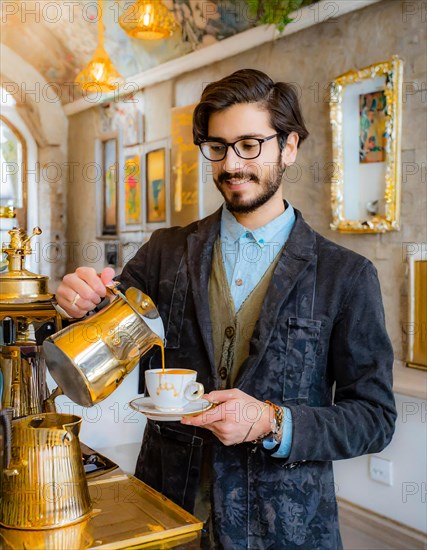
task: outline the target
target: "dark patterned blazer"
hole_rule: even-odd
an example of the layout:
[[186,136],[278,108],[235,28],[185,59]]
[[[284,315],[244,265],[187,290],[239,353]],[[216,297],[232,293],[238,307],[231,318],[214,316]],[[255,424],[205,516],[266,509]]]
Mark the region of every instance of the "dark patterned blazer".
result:
[[[251,340],[249,356],[241,366],[235,386],[258,399],[270,401],[290,407],[293,419],[293,438],[290,456],[286,459],[273,458],[259,446],[249,443],[225,447],[206,430],[179,424],[148,421],[136,471],[137,476],[188,510],[193,511],[202,465],[212,470],[212,518],[216,547],[230,549],[287,549],[328,550],[341,548],[332,465],[332,461],[380,451],[391,441],[396,415],[392,386],[393,353],[385,327],[383,307],[376,270],[369,260],[326,239],[311,229],[296,209],[296,221],[273,275]],[[195,369],[207,392],[220,387],[215,365],[208,297],[208,285],[213,247],[220,230],[221,209],[212,215],[183,228],[158,229],[125,267],[120,279],[122,287],[136,286],[149,295],[157,305],[166,329],[166,367]],[[141,369],[161,367],[160,352],[153,349],[141,359]]]

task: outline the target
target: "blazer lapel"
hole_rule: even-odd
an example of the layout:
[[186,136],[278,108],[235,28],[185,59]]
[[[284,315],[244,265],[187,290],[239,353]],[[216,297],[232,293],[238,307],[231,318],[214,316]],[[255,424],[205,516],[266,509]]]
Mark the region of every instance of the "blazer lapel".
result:
[[241,387],[249,380],[261,360],[267,348],[275,326],[281,307],[285,303],[296,284],[312,262],[316,260],[315,241],[315,233],[303,219],[300,211],[296,210],[296,222],[283,251],[272,277],[263,305],[260,316],[254,330],[250,345],[250,354],[240,369],[235,385]]
[[216,373],[214,363],[214,353],[209,303],[208,287],[211,268],[213,249],[214,243],[218,236],[220,229],[221,212],[222,207],[212,215],[200,221],[195,232],[190,234],[187,238],[188,254],[188,270],[190,278],[195,309],[198,322],[210,362],[212,371],[216,378]]

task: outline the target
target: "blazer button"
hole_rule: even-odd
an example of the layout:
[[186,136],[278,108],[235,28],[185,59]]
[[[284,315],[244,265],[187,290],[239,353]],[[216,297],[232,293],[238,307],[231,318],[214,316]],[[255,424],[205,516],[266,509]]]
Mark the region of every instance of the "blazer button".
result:
[[234,336],[235,332],[235,331],[234,327],[230,326],[227,326],[225,330],[225,334],[227,338],[232,338]]
[[219,370],[219,375],[222,380],[225,380],[227,377],[227,371],[226,367],[221,367]]

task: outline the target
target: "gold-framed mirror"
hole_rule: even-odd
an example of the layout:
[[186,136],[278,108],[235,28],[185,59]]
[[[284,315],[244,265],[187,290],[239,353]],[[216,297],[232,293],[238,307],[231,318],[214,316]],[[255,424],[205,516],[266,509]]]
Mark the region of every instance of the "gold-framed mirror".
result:
[[391,60],[371,65],[362,69],[350,71],[336,78],[331,84],[330,107],[330,118],[332,127],[334,172],[331,183],[332,229],[350,233],[380,233],[400,229],[400,164],[403,72],[403,61],[397,56],[393,56]]
[[407,366],[427,371],[427,341],[426,337],[427,317],[427,258],[425,254],[425,243],[407,243],[407,261],[409,266],[408,275],[408,320],[406,332],[407,338]]

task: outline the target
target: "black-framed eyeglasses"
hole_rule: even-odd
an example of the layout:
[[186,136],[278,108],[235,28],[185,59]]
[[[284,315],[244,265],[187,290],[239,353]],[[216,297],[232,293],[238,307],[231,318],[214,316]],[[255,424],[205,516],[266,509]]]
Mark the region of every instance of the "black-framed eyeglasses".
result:
[[214,162],[223,160],[226,156],[228,151],[228,147],[232,147],[237,156],[246,160],[251,160],[256,158],[261,154],[262,144],[280,135],[277,132],[276,134],[263,138],[255,138],[251,137],[240,139],[232,143],[228,143],[224,141],[207,140],[199,143],[200,150],[206,159]]

